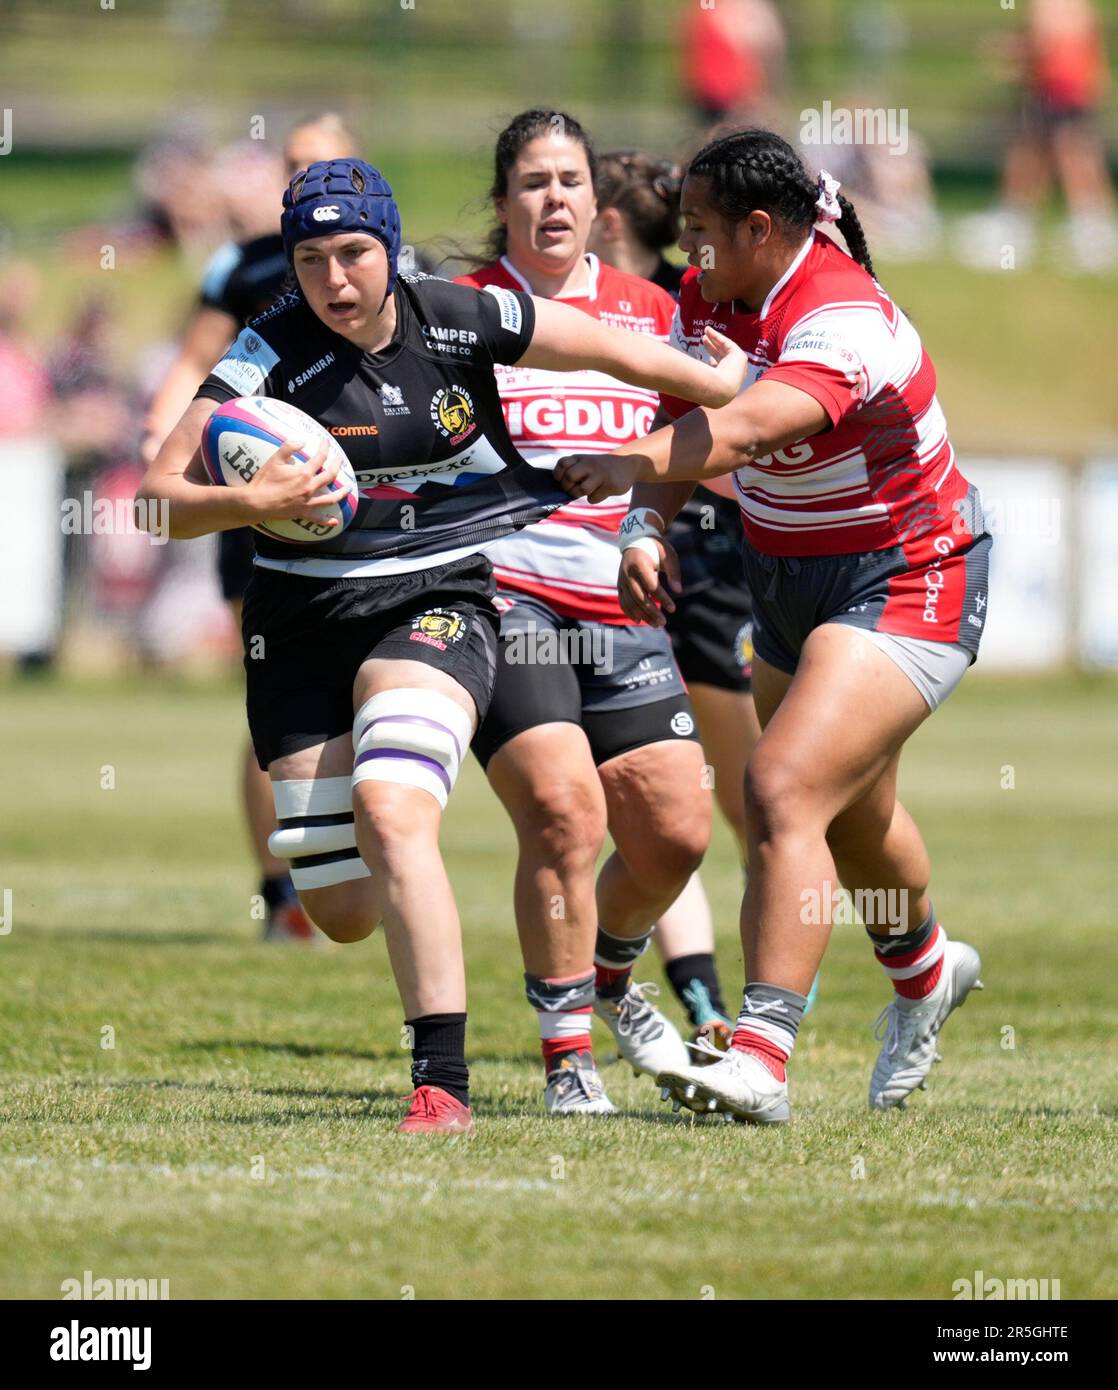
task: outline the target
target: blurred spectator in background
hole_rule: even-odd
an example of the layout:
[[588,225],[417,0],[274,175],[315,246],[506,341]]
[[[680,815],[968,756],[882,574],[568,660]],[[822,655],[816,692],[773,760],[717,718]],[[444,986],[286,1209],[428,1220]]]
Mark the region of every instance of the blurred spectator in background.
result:
[[50,402],[50,377],[28,334],[42,285],[38,270],[26,261],[12,260],[0,265],[0,651],[13,652],[23,670],[34,669],[49,662],[56,636],[60,609],[61,547],[57,503],[61,490],[61,465],[57,452],[44,437]]
[[117,223],[88,222],[62,236],[62,246],[77,263],[85,264],[99,256],[104,245],[110,245],[118,256],[126,256],[134,267],[144,256],[156,256],[169,250],[195,256],[207,253],[229,233],[225,211],[212,183],[213,150],[186,126],[169,134],[156,137],[143,148],[133,169],[133,184],[140,207]]
[[687,96],[701,125],[707,126],[729,120],[745,124],[762,124],[776,119],[775,100],[787,47],[783,20],[773,0],[719,0],[708,5],[698,0],[688,0],[683,26],[683,75]]
[[191,133],[183,131],[154,141],[142,152],[135,169],[134,181],[143,206],[140,221],[153,241],[172,244],[187,252],[210,248],[220,237],[221,202],[212,179],[212,150]]
[[598,212],[589,236],[588,249],[614,268],[648,279],[676,297],[685,266],[671,264],[663,254],[664,249],[674,245],[680,234],[679,198],[682,179],[680,166],[638,151],[609,152],[599,156],[596,192]]
[[1024,93],[1020,127],[1004,156],[1000,206],[991,212],[963,219],[956,248],[961,259],[979,268],[998,268],[1005,247],[1012,248],[1014,265],[1020,267],[1033,257],[1036,241],[1036,218],[1055,180],[1065,197],[1068,212],[1061,261],[1086,272],[1105,272],[1118,264],[1118,225],[1115,220],[1114,199],[1098,118],[1108,79],[1102,27],[1091,0],[1031,0],[1023,32],[1009,43],[994,43],[988,51],[1011,62]]
[[32,435],[39,428],[50,398],[50,379],[46,367],[32,343],[29,330],[41,285],[41,274],[31,262],[11,259],[0,266],[0,438]]
[[[800,151],[807,166],[816,175],[823,169],[840,181],[847,195],[856,202],[860,219],[877,257],[896,261],[923,259],[936,252],[941,237],[941,221],[935,205],[929,153],[926,144],[906,126],[903,143],[891,144],[885,139],[807,142],[801,133]],[[835,105],[852,112],[885,109],[870,94],[854,93]]]
[[73,324],[57,341],[47,360],[53,394],[50,433],[65,457],[65,498],[94,500],[110,509],[114,525],[65,535],[63,609],[69,619],[86,617],[91,610],[111,619],[119,637],[143,665],[154,663],[139,620],[170,558],[165,548],[153,546],[144,532],[120,524],[143,471],[135,460],[141,415],[139,391],[114,370],[123,359],[109,298],[96,292],[79,305]]

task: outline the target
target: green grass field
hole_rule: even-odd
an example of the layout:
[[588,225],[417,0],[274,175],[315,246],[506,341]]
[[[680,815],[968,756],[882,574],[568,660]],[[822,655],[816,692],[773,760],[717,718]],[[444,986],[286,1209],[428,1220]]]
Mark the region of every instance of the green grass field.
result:
[[[464,917],[471,996],[470,1044],[478,1131],[473,1139],[430,1142],[393,1133],[409,1074],[383,941],[316,951],[263,946],[249,908],[254,889],[232,791],[241,720],[236,686],[7,684],[4,705],[0,888],[10,888],[9,934],[0,936],[0,1231],[0,1298],[56,1298],[66,1277],[169,1278],[171,1297],[552,1297],[562,1257],[580,1273],[566,1297],[951,1297],[951,1282],[980,1268],[992,1276],[1060,1278],[1064,1298],[1115,1297],[1115,1123],[1118,1089],[1112,900],[1118,718],[1113,682],[1058,679],[1012,683],[972,680],[916,738],[907,756],[903,790],[933,849],[936,901],[950,929],[982,949],[987,990],[953,1018],[944,1035],[945,1063],[906,1113],[868,1114],[864,1092],[876,1049],[869,1026],[889,994],[859,929],[838,927],[794,1063],[794,1123],[773,1131],[674,1118],[651,1084],[616,1064],[604,1076],[622,1117],[562,1122],[543,1117],[540,1070],[511,919],[511,833],[475,765],[466,768],[447,817],[443,842]],[[720,926],[720,959],[731,996],[740,986],[735,862],[721,830],[704,872]]]

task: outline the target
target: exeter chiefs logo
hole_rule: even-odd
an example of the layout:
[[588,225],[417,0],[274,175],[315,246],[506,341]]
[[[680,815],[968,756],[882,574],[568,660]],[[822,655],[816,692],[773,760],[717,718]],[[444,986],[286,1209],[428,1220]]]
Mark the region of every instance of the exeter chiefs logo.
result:
[[460,387],[455,386],[448,388],[440,388],[433,397],[430,410],[431,418],[436,428],[454,444],[458,444],[476,429],[473,401],[468,392]]
[[733,648],[735,662],[739,667],[743,675],[750,676],[753,657],[752,622],[745,622],[735,636]]
[[435,608],[413,619],[410,640],[421,642],[435,647],[440,650],[446,650],[447,646],[461,641],[466,631],[466,621],[457,611]]

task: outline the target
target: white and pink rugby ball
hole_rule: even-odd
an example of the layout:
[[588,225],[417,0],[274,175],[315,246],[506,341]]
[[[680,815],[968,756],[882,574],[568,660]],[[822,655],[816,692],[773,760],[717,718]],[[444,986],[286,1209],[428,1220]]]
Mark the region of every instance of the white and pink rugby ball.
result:
[[297,440],[302,446],[292,460],[305,463],[325,443],[328,447],[327,462],[339,462],[336,486],[346,490],[333,505],[317,511],[323,522],[335,517],[340,524],[332,528],[315,520],[291,519],[266,520],[255,524],[254,529],[285,542],[309,544],[338,534],[350,524],[356,514],[359,492],[352,466],[337,440],[307,414],[287,403],[264,397],[239,397],[218,407],[209,418],[202,433],[201,458],[211,481],[214,485],[245,486],[265,461],[284,443]]

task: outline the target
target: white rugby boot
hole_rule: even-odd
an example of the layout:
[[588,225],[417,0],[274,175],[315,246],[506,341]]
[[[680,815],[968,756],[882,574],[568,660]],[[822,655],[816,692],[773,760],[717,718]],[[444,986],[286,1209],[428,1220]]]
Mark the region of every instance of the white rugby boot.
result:
[[642,1072],[655,1077],[662,1070],[688,1065],[688,1054],[680,1033],[673,1023],[647,1000],[646,994],[655,996],[660,993],[658,985],[630,983],[628,991],[617,999],[597,997],[593,1012],[610,1028],[623,1059],[627,1060],[638,1075]]
[[545,1094],[545,1107],[549,1115],[580,1114],[584,1115],[617,1114],[616,1109],[608,1098],[596,1067],[579,1065],[565,1061],[559,1067],[548,1073]]
[[873,1071],[869,1088],[869,1106],[877,1110],[904,1106],[906,1098],[917,1088],[926,1089],[926,1078],[933,1064],[942,1060],[937,1048],[937,1036],[950,1013],[965,1001],[971,990],[984,988],[979,976],[981,961],[976,950],[965,943],[949,939],[945,943],[941,976],[935,988],[924,998],[911,1000],[897,995],[878,1017],[873,1032],[883,1044]]
[[684,1106],[698,1113],[719,1112],[731,1115],[737,1122],[770,1124],[787,1122],[790,1117],[787,1080],[779,1081],[758,1057],[731,1047],[707,1065],[689,1065],[662,1071],[657,1077],[663,1099],[672,1099],[674,1111]]

